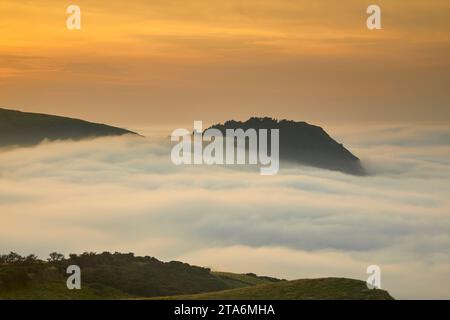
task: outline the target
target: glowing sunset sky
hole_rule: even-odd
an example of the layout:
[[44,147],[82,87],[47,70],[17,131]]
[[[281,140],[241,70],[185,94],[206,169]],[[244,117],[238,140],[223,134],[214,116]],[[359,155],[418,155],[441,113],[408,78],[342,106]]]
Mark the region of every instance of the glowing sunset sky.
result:
[[[54,0],[26,1],[0,0],[0,107],[73,116],[98,121],[116,123],[169,123],[196,119],[220,121],[230,118],[242,119],[252,115],[264,115],[310,121],[316,123],[358,121],[421,121],[448,122],[450,118],[450,2],[446,0],[418,1],[282,1],[278,0],[220,1],[194,0],[173,1],[161,0],[146,1],[138,0],[121,1],[89,0],[66,1]],[[370,31],[366,27],[366,7],[373,2],[381,6],[383,30]],[[66,28],[66,7],[72,3],[79,5],[82,11],[82,31],[71,31]]]

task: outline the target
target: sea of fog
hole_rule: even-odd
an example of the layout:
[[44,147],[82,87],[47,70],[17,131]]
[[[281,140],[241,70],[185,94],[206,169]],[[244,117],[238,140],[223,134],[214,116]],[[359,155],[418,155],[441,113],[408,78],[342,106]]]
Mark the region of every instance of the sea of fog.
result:
[[76,142],[60,142],[44,143],[35,147],[0,151],[0,252],[15,251],[22,254],[34,253],[45,258],[49,252],[118,251],[154,256],[162,260],[178,260],[219,270],[245,273],[249,272],[289,279],[321,277],[348,277],[366,280],[366,267],[375,264],[381,267],[381,286],[397,298],[450,298],[450,129],[443,127],[398,125],[400,126],[335,129],[330,133],[361,158],[371,175],[366,177],[357,177],[330,171],[298,166],[282,167],[278,176],[260,176],[256,170],[237,170],[216,166],[176,166],[171,163],[168,134],[159,138],[123,137],[105,138]]

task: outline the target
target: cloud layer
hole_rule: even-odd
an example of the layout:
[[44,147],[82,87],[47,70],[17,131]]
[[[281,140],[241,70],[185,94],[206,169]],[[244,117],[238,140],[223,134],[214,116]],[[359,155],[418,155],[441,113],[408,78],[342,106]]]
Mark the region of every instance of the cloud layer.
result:
[[382,286],[398,298],[450,298],[450,199],[450,152],[447,139],[441,138],[450,134],[445,128],[423,128],[395,127],[341,133],[362,158],[373,174],[369,177],[354,177],[335,172],[303,167],[284,167],[277,176],[261,176],[254,170],[246,171],[220,167],[202,167],[174,166],[170,161],[170,147],[166,141],[130,137],[106,138],[77,142],[53,142],[34,147],[0,152],[0,250],[45,255],[55,250],[67,253],[89,250],[131,251],[168,260],[177,259],[222,270],[241,272],[255,272],[289,279],[322,276],[341,276],[365,279],[366,266],[378,264],[382,271]]

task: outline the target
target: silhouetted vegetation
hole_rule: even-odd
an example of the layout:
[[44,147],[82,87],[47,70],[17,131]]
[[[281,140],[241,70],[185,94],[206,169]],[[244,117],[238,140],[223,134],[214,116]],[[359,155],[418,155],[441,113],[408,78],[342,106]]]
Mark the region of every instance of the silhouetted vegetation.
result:
[[[216,124],[211,127],[219,130],[225,135],[227,129],[241,129],[245,130],[252,129],[267,129],[270,136],[270,129],[279,129],[280,138],[279,143],[280,159],[291,162],[308,165],[316,167],[340,171],[357,175],[362,175],[366,173],[361,165],[360,160],[342,145],[329,136],[321,127],[312,125],[305,122],[299,122],[288,120],[278,120],[268,117],[253,117],[244,122],[231,120],[227,121],[223,124]],[[270,137],[268,142],[270,146]]]
[[[65,283],[67,277],[66,270],[69,265],[78,265],[82,271],[82,288],[96,297],[110,298],[109,294],[115,297],[122,297],[143,296],[150,297],[207,292],[252,285],[253,283],[244,279],[239,279],[212,273],[210,269],[199,267],[176,261],[168,262],[162,262],[155,258],[147,256],[143,257],[136,256],[132,253],[112,253],[106,252],[100,253],[86,252],[82,254],[70,254],[67,258],[56,252],[51,253],[47,261],[39,260],[34,254],[24,257],[12,252],[8,254],[0,256],[0,297],[7,297],[9,292],[29,288],[34,290],[40,287],[44,287],[50,283],[55,285],[66,294]],[[260,282],[264,283],[269,280],[261,278]],[[278,281],[272,277],[270,281]],[[255,285],[258,281],[253,281]]]
[[31,255],[24,257],[14,252],[8,253],[10,254],[0,255],[0,290],[9,291],[17,288],[21,288],[31,283],[32,279],[32,275],[39,272],[41,268],[43,261],[39,260],[35,255]]

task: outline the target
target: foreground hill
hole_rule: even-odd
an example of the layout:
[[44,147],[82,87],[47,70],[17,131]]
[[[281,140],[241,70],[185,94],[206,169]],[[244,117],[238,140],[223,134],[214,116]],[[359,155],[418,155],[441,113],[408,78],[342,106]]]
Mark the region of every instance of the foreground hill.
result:
[[[71,254],[66,260],[62,255],[52,254],[49,261],[41,261],[34,256],[22,257],[14,253],[0,256],[0,299],[110,299],[140,297],[151,297],[209,292],[243,287],[252,285],[277,282],[282,280],[268,277],[259,277],[253,274],[243,275],[237,275],[229,273],[213,273],[210,269],[191,265],[177,261],[163,262],[153,257],[137,257],[130,253],[126,254],[105,252],[100,254],[92,253],[84,253],[80,255]],[[78,265],[82,271],[82,290],[68,290],[66,286],[67,275],[66,270],[68,265]]]
[[287,120],[278,120],[266,117],[262,118],[253,117],[244,122],[231,120],[227,121],[223,124],[217,124],[211,127],[218,129],[225,135],[227,129],[253,129],[257,130],[262,129],[279,129],[280,139],[280,159],[286,161],[327,169],[339,171],[356,175],[364,175],[365,171],[362,166],[360,160],[341,144],[337,142],[332,138],[320,127],[309,124],[305,122],[299,122]]
[[107,136],[112,136],[136,133],[127,130],[102,124],[93,123],[77,119],[44,114],[23,112],[5,109],[0,108],[0,147],[17,145],[20,146],[29,146],[37,144],[45,140],[63,140],[68,139],[77,140],[85,138]]
[[394,300],[387,291],[377,289],[373,290],[368,289],[365,282],[358,280],[342,278],[322,278],[318,279],[306,279],[290,281],[285,281],[269,284],[263,284],[236,289],[192,295],[185,295],[157,298],[155,299],[178,300]]
[[[263,277],[252,274],[238,274],[223,272],[213,272],[209,269],[174,261],[170,262],[162,262],[152,257],[138,257],[131,253],[126,254],[105,252],[100,254],[92,253],[84,253],[80,255],[71,254],[67,259],[56,253],[51,254],[49,261],[38,260],[34,254],[24,258],[14,253],[0,256],[0,299],[78,299],[229,299],[381,299],[392,299],[385,290],[368,290],[364,282],[357,280],[332,278],[289,281],[268,277]],[[66,286],[67,275],[66,270],[68,265],[78,265],[81,269],[82,275],[81,290],[68,290]]]

